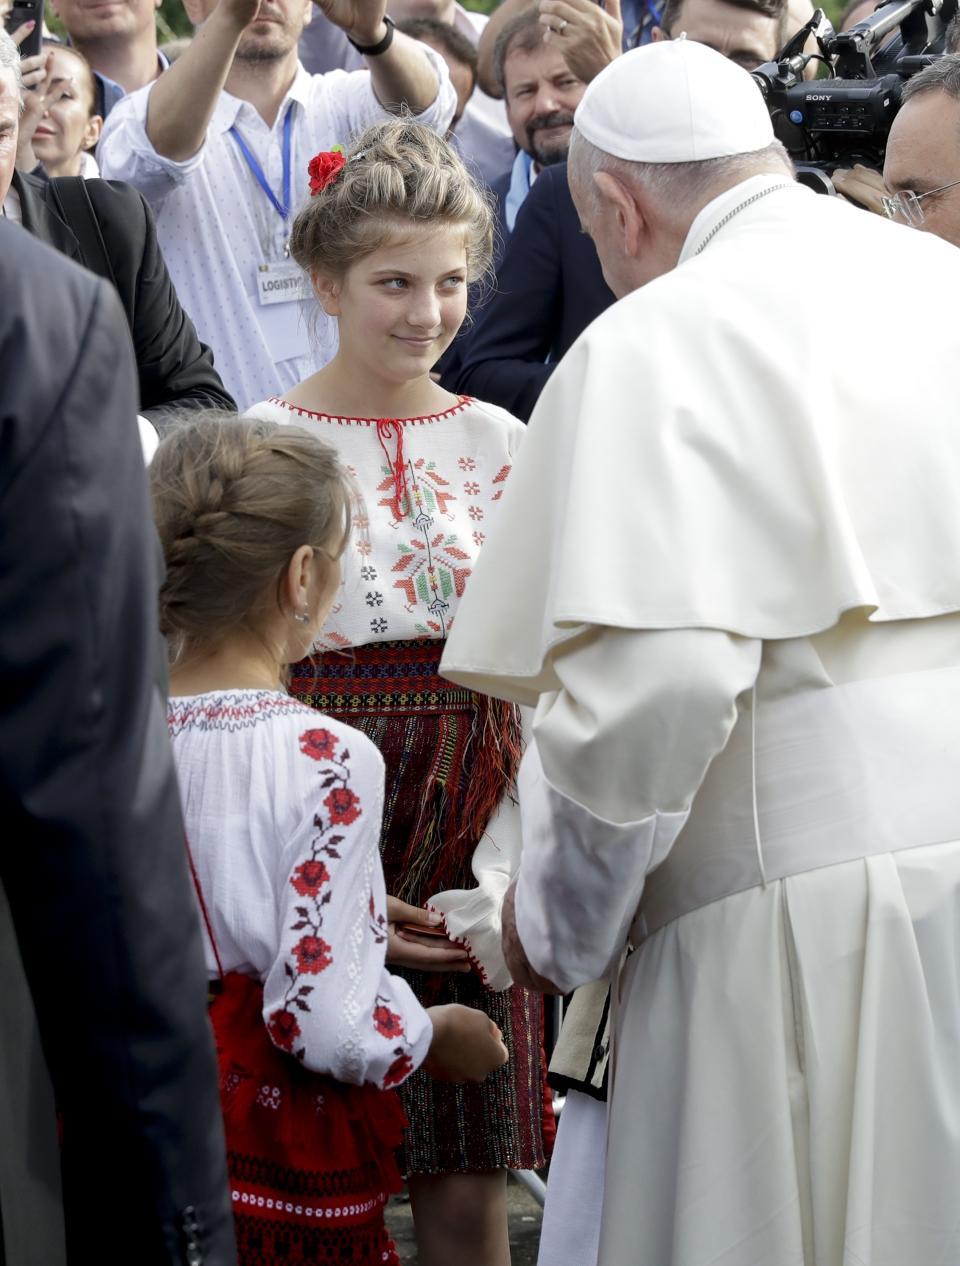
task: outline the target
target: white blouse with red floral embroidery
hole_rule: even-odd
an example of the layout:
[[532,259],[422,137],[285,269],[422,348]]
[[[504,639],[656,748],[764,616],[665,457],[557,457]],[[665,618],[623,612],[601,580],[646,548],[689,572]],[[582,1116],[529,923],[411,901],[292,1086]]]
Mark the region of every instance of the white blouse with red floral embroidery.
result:
[[[432,1037],[431,1021],[405,981],[386,971],[386,893],[379,851],[385,768],[379,752],[362,734],[272,690],[235,690],[172,698],[168,705],[168,722],[180,784],[188,840],[224,972],[239,971],[256,977],[264,983],[264,1021],[273,1042],[314,1070],[351,1084],[397,1085],[424,1060]],[[208,942],[206,952],[209,975],[217,975],[216,955]]]

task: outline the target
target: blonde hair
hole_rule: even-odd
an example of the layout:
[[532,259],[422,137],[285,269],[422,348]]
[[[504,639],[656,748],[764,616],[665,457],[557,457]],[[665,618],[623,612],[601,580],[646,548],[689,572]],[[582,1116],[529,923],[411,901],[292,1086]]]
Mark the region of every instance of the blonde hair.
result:
[[337,176],[306,205],[296,217],[290,240],[290,253],[305,271],[315,270],[340,279],[353,264],[378,249],[407,223],[464,226],[468,280],[475,281],[491,273],[494,216],[487,199],[450,145],[427,127],[401,119],[369,127],[345,153],[346,163]]
[[279,602],[280,585],[293,554],[306,543],[334,555],[341,551],[350,529],[350,495],[347,477],[332,448],[301,428],[208,410],[189,414],[160,444],[149,469],[154,517],[165,555],[166,575],[160,591],[161,629],[170,639],[174,660],[187,648],[214,644],[239,625],[254,630]]

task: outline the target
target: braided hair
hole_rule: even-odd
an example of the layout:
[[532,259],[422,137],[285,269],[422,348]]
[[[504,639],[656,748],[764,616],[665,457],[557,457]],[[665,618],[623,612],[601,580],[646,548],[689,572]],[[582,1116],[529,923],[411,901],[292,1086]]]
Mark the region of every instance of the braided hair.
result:
[[220,412],[193,412],[166,436],[154,456],[149,472],[154,515],[166,562],[166,576],[160,590],[161,629],[170,640],[174,660],[188,647],[212,646],[240,625],[254,630],[279,607],[280,584],[293,554],[306,543],[338,555],[349,532],[351,499],[346,475],[332,448],[301,428]]

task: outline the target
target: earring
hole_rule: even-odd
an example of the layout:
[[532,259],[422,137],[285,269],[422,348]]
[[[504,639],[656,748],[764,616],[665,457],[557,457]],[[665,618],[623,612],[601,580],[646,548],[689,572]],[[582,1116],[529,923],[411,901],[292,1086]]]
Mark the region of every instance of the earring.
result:
[[308,612],[305,610],[299,613],[294,612],[294,619],[299,623],[305,625],[310,622],[310,617]]

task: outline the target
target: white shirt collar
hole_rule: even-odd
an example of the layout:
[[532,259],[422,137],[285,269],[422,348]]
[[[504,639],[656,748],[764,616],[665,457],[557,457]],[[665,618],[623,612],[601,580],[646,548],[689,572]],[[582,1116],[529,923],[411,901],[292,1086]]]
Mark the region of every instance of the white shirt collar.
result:
[[[227,132],[237,121],[244,106],[253,107],[243,99],[223,90],[211,120],[210,128],[221,133]],[[298,61],[297,72],[277,114],[277,121],[282,120],[286,112],[288,102],[293,101],[304,107],[308,104],[313,76]]]
[[2,204],[3,216],[9,221],[13,223],[22,224],[22,212],[20,195],[12,183]]

